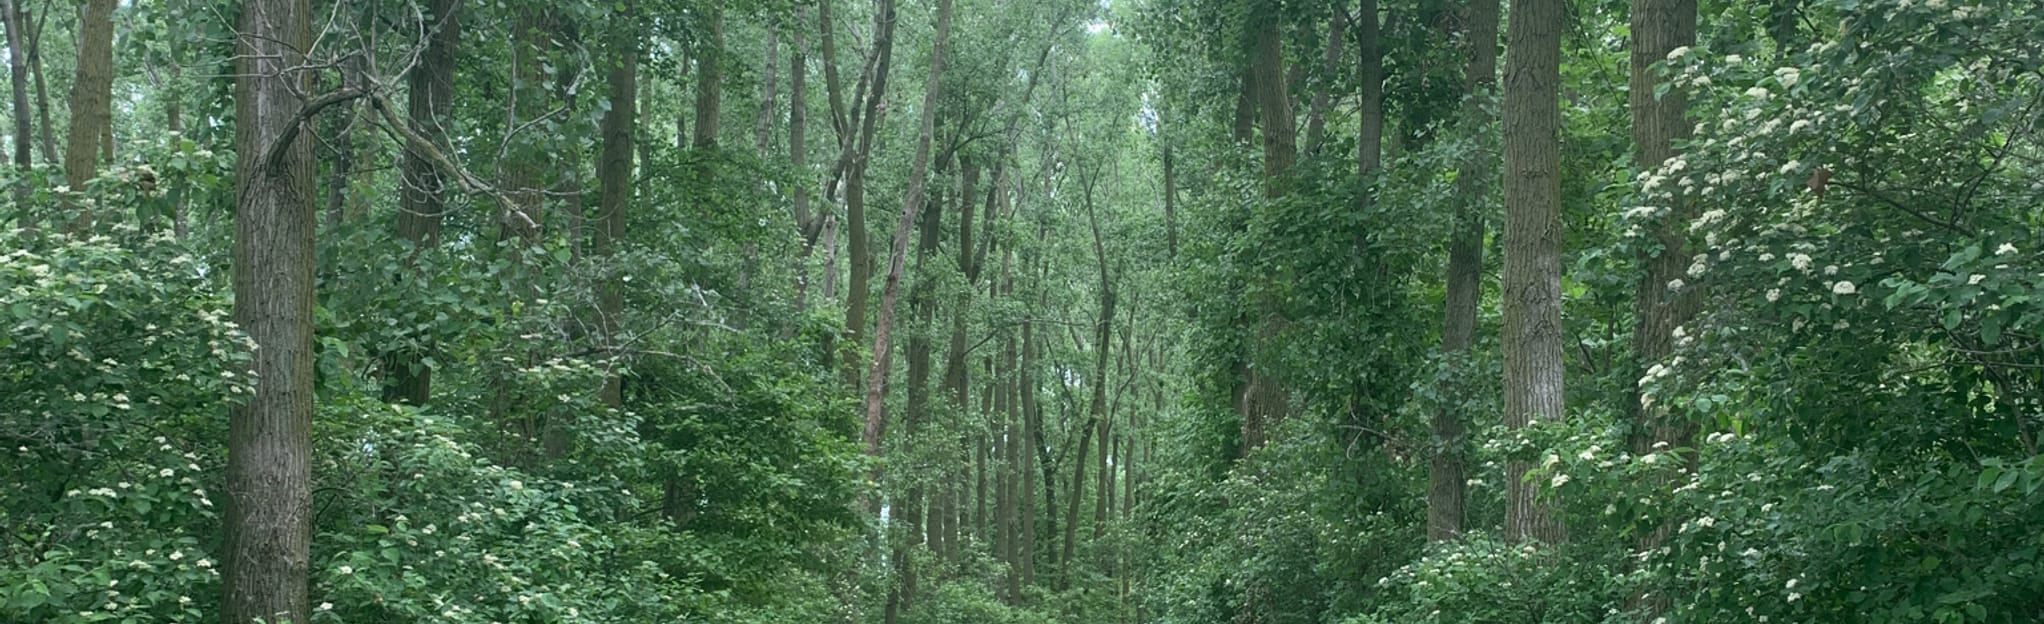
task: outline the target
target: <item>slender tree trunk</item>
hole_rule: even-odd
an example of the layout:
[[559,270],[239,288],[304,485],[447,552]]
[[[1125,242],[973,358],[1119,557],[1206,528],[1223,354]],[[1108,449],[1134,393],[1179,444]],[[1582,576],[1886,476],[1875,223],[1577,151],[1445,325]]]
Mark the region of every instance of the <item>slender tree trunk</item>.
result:
[[[875,44],[871,88],[864,98],[856,147],[847,151],[841,161],[846,168],[844,194],[847,221],[849,276],[847,291],[846,337],[858,344],[863,343],[873,263],[865,214],[864,174],[880,115],[891,61],[895,18],[894,0],[877,0],[878,7],[875,18]],[[847,378],[855,388],[859,385],[858,354],[854,352],[848,361]]]
[[[311,425],[313,409],[313,341],[315,204],[312,142],[298,130],[306,85],[301,73],[288,70],[303,63],[302,51],[310,44],[310,6],[306,0],[250,0],[242,5],[236,48],[236,205],[232,276],[235,295],[234,317],[258,348],[246,373],[259,381],[247,401],[230,406],[221,617],[225,623],[307,621],[311,529]],[[88,161],[94,149],[89,140],[82,148]]]
[[[1457,177],[1457,205],[1449,243],[1443,330],[1441,348],[1449,363],[1464,372],[1474,342],[1478,309],[1481,296],[1485,213],[1495,161],[1488,104],[1492,100],[1495,83],[1500,4],[1498,0],[1472,0],[1466,22],[1469,45],[1466,58],[1464,122],[1478,133],[1477,149],[1467,156]],[[1431,416],[1433,451],[1429,462],[1428,533],[1429,540],[1455,539],[1464,531],[1466,494],[1465,467],[1467,416],[1458,406],[1468,389],[1450,381],[1440,386],[1441,403]]]
[[[65,159],[66,182],[74,191],[82,191],[97,174],[99,145],[110,130],[111,107],[113,15],[118,5],[117,0],[89,0],[80,7],[80,28],[78,52],[69,106],[72,112]],[[84,232],[91,229],[94,216],[90,209],[81,203],[69,228],[74,232]]]
[[[1381,167],[1383,150],[1384,100],[1383,84],[1384,80],[1383,58],[1380,34],[1378,0],[1361,0],[1358,15],[1357,32],[1359,63],[1356,76],[1361,86],[1360,119],[1358,147],[1358,170],[1365,183],[1369,183]],[[1371,195],[1366,193],[1363,201],[1371,201]]]
[[[40,126],[38,143],[45,164],[57,164],[60,158],[55,147],[54,134],[54,126],[50,119],[48,91],[40,53],[40,37],[47,20],[49,8],[55,2],[46,2],[38,15],[35,26],[30,30],[28,50],[29,64],[36,92],[38,122]],[[18,3],[22,0],[14,0]]]
[[32,167],[31,144],[32,140],[31,111],[28,98],[28,66],[24,48],[23,17],[17,0],[5,0],[0,6],[5,22],[12,97],[13,137],[13,164],[23,179],[13,190],[21,226],[29,227],[36,225],[29,217],[29,188],[25,175]]
[[[1326,116],[1332,105],[1332,87],[1315,89],[1310,102],[1307,125],[1307,145],[1309,151],[1318,152],[1324,139]],[[1337,10],[1335,15],[1330,19],[1328,37],[1322,61],[1324,70],[1329,77],[1336,73],[1342,56],[1346,35],[1347,19]],[[1373,20],[1375,15],[1371,5],[1375,0],[1365,0],[1365,12],[1359,14],[1359,19]],[[1368,83],[1366,79],[1365,84],[1365,100],[1369,97]],[[1366,48],[1362,52],[1367,54],[1371,51]]]
[[[1698,8],[1697,0],[1634,0],[1629,24],[1633,40],[1630,63],[1630,104],[1637,166],[1653,171],[1679,155],[1674,144],[1689,139],[1691,127],[1685,116],[1688,94],[1676,84],[1662,93],[1652,66],[1665,60],[1670,51],[1696,43]],[[1693,219],[1694,203],[1678,190],[1668,215],[1648,225],[1648,235],[1660,248],[1643,250],[1637,257],[1644,271],[1636,290],[1633,339],[1634,362],[1629,379],[1642,379],[1645,367],[1671,356],[1675,347],[1673,333],[1697,314],[1702,303],[1700,286],[1672,289],[1670,283],[1686,275],[1688,223]],[[1629,442],[1634,455],[1646,455],[1667,447],[1692,448],[1697,429],[1693,421],[1671,413],[1665,405],[1647,406],[1642,389],[1634,384],[1626,407],[1634,423]],[[1649,619],[1667,611],[1671,603],[1668,593],[1650,590],[1634,596],[1632,602]],[[1665,543],[1673,526],[1665,523],[1635,537],[1635,552],[1653,552]],[[1693,467],[1696,459],[1693,453],[1683,453],[1687,464]]]
[[[1524,429],[1535,421],[1561,419],[1564,415],[1561,289],[1563,224],[1560,213],[1560,128],[1559,85],[1560,41],[1566,5],[1560,0],[1530,0],[1514,6],[1507,41],[1503,118],[1504,195],[1506,209],[1503,295],[1504,423],[1508,429]],[[1531,461],[1515,460],[1506,462],[1507,500],[1505,534],[1511,541],[1562,541],[1566,534],[1550,501],[1536,499],[1538,485],[1525,480]]]
[[916,154],[913,161],[904,204],[895,234],[873,344],[873,360],[866,389],[864,442],[867,455],[878,458],[885,424],[885,403],[892,323],[907,251],[908,238],[924,200],[925,184],[928,174],[932,136],[937,105],[940,100],[943,63],[951,21],[952,0],[939,0],[936,42],[932,52],[930,74],[919,126]]
[[[418,64],[407,77],[409,95],[407,105],[408,123],[417,132],[445,150],[450,119],[456,56],[460,38],[459,0],[430,0],[422,27],[427,36]],[[420,250],[437,247],[446,206],[443,198],[447,190],[443,178],[428,156],[406,149],[400,174],[400,209],[397,219],[398,236]],[[431,371],[422,358],[430,351],[430,336],[416,336],[419,346],[397,350],[388,356],[384,400],[422,406],[430,399]],[[419,279],[415,271],[409,270],[398,279]]]
[[1016,375],[1018,405],[1023,419],[1021,437],[1017,441],[1021,488],[1018,494],[1018,541],[1019,577],[1018,588],[1035,585],[1036,539],[1036,511],[1034,494],[1037,488],[1037,461],[1041,435],[1041,421],[1034,375],[1035,347],[1033,314],[1027,312],[1021,324],[1021,342],[1020,361]]
[[[872,366],[868,378],[865,400],[866,423],[864,437],[867,456],[877,458],[880,453],[880,442],[885,423],[885,397],[887,390],[891,331],[907,249],[908,237],[923,203],[937,106],[941,99],[941,82],[948,37],[952,19],[952,0],[939,0],[936,37],[931,54],[930,72],[920,118],[916,153],[913,161],[904,204],[895,232],[880,310],[875,326]],[[905,557],[897,557],[902,573],[895,591],[891,592],[887,612],[889,624],[893,623],[898,607],[913,598],[914,578]],[[884,0],[885,13],[891,19],[891,2]],[[873,481],[882,483],[877,474]],[[868,129],[873,120],[868,117]]]
[[791,192],[792,212],[802,240],[802,245],[795,262],[796,286],[796,313],[805,315],[809,309],[810,260],[823,224],[811,211],[810,202],[814,189],[807,162],[807,44],[800,28],[791,29],[790,97],[788,131],[789,158],[795,179]]
[[1162,148],[1162,165],[1163,175],[1165,222],[1167,241],[1167,259],[1175,261],[1178,250],[1178,227],[1176,209],[1176,164],[1172,147],[1167,136],[1160,130],[1164,144]]
[[[591,252],[597,257],[608,258],[616,254],[624,239],[632,187],[637,88],[637,44],[635,33],[626,27],[632,22],[627,18],[623,24],[613,25],[607,78],[609,106],[600,123],[602,146],[598,168],[600,201]],[[614,349],[619,341],[620,317],[623,311],[623,285],[613,278],[599,285],[597,301],[598,326],[604,346]],[[613,364],[598,397],[606,406],[615,407],[623,406],[622,381]],[[622,12],[628,18],[637,14],[633,0],[625,0]]]
[[775,107],[778,97],[779,31],[769,27],[765,58],[761,81],[761,105],[757,119],[755,139],[755,149],[763,159],[770,153],[773,125],[776,116]]

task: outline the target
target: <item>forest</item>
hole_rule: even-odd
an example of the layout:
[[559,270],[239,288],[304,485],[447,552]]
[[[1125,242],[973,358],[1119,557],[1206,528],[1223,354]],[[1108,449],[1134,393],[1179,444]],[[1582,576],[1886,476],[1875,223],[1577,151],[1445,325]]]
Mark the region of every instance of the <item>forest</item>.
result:
[[7,66],[0,210],[0,623],[1347,624],[2044,623],[2044,2],[2011,0],[1,0]]

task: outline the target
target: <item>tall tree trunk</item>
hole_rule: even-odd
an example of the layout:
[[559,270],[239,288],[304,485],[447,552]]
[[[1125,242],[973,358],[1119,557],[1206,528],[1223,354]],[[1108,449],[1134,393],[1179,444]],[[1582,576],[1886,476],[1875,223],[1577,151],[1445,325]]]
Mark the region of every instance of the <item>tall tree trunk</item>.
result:
[[[1441,349],[1450,364],[1464,374],[1475,336],[1478,308],[1481,295],[1486,206],[1495,162],[1488,103],[1492,101],[1495,84],[1500,1],[1496,0],[1472,0],[1466,21],[1469,46],[1466,52],[1464,122],[1478,133],[1477,148],[1464,159],[1457,177],[1456,212],[1448,246],[1448,263]],[[1466,497],[1465,462],[1467,414],[1459,408],[1460,399],[1468,389],[1453,383],[1442,383],[1439,394],[1443,399],[1431,416],[1433,451],[1429,462],[1428,531],[1429,540],[1455,539],[1464,531]]]
[[[1687,93],[1675,84],[1662,93],[1652,66],[1665,60],[1670,51],[1696,43],[1698,8],[1697,0],[1634,0],[1630,20],[1633,43],[1630,58],[1630,101],[1636,165],[1651,172],[1678,155],[1674,144],[1688,139],[1692,128],[1685,118]],[[1673,355],[1675,330],[1696,316],[1702,303],[1700,287],[1671,289],[1670,283],[1686,275],[1688,223],[1693,219],[1694,203],[1678,191],[1667,215],[1647,226],[1648,235],[1660,249],[1645,248],[1637,258],[1644,271],[1636,287],[1633,340],[1634,362],[1629,379],[1642,379],[1645,367]],[[1690,449],[1698,428],[1692,421],[1670,413],[1665,405],[1646,406],[1642,389],[1634,384],[1626,407],[1634,423],[1628,442],[1635,456],[1657,452],[1656,445]],[[1666,611],[1671,604],[1667,592],[1649,591],[1635,596],[1633,602],[1649,619]],[[1651,552],[1663,546],[1672,527],[1666,523],[1636,536],[1636,552]],[[1685,452],[1685,459],[1693,467],[1695,455]]]
[[777,77],[779,61],[779,32],[769,26],[764,65],[761,80],[761,104],[756,124],[755,149],[763,159],[770,154],[771,143],[770,139],[776,115],[775,106],[777,99]]
[[864,436],[866,455],[879,457],[881,436],[886,422],[885,404],[892,324],[907,252],[908,238],[923,204],[937,104],[940,100],[943,64],[951,22],[952,0],[939,0],[936,41],[931,56],[931,68],[920,119],[916,153],[913,160],[904,205],[895,232],[879,315],[875,326],[872,363],[866,387],[864,410],[866,418]]
[[[901,216],[897,223],[879,313],[875,326],[872,364],[866,389],[864,438],[866,455],[877,458],[880,454],[880,440],[884,428],[891,331],[907,251],[908,237],[923,203],[937,106],[941,99],[942,75],[952,17],[952,0],[939,0],[935,42],[931,53],[930,72],[920,116],[917,144]],[[914,579],[907,557],[897,556],[902,576],[890,596],[887,612],[889,624],[893,622],[897,607],[913,599]],[[883,5],[889,5],[883,13],[891,14],[891,1],[883,0]],[[876,474],[875,483],[882,482]]]
[[[1332,104],[1332,87],[1325,87],[1314,90],[1309,107],[1307,126],[1307,145],[1309,151],[1318,152],[1324,139],[1326,115]],[[1322,62],[1324,72],[1331,77],[1336,73],[1343,53],[1348,19],[1339,10],[1330,20],[1328,36]],[[1373,0],[1365,0],[1365,10],[1359,19],[1374,20]],[[1368,98],[1368,83],[1366,79],[1364,98]],[[1369,54],[1370,49],[1363,49],[1364,54]]]
[[[499,239],[512,243],[507,247],[512,265],[523,265],[526,248],[537,246],[541,241],[544,212],[546,162],[549,158],[541,144],[545,139],[536,128],[527,126],[547,113],[551,95],[543,85],[545,77],[545,59],[553,45],[553,17],[544,13],[545,8],[529,7],[517,12],[512,24],[512,76],[515,81],[505,111],[506,140],[512,145],[507,161],[499,166],[503,173],[503,184],[517,208],[498,215],[500,222]],[[437,229],[437,222],[429,226]]]
[[1175,261],[1178,249],[1178,227],[1176,209],[1176,163],[1169,137],[1160,129],[1160,138],[1164,143],[1162,147],[1162,160],[1165,221],[1167,244],[1167,259]]
[[[1079,522],[1079,506],[1085,487],[1085,475],[1090,445],[1095,435],[1099,436],[1103,451],[1100,460],[1100,470],[1105,471],[1106,430],[1101,425],[1108,416],[1106,387],[1110,362],[1116,299],[1115,281],[1110,274],[1103,235],[1093,197],[1095,180],[1088,176],[1081,197],[1087,213],[1098,277],[1098,304],[1100,308],[1094,339],[1094,372],[1090,381],[1092,393],[1078,451],[1073,461],[1074,473],[1061,570],[1061,586],[1069,587],[1074,563],[1076,526]],[[1095,536],[1099,535],[1105,515],[1104,503],[1096,503]],[[1107,496],[1104,482],[1099,497]]]
[[[236,204],[232,278],[235,294],[234,317],[258,348],[246,373],[259,381],[248,400],[229,407],[227,498],[224,518],[222,622],[239,624],[256,620],[305,622],[309,616],[308,578],[312,524],[310,467],[313,378],[314,240],[316,221],[313,187],[315,173],[310,140],[298,132],[307,84],[294,68],[305,62],[302,53],[310,43],[310,6],[306,0],[250,0],[242,5],[236,48]],[[94,147],[89,140],[82,148],[89,161]]]
[[[609,107],[600,121],[602,146],[598,167],[600,201],[591,252],[597,257],[608,258],[615,254],[623,242],[632,189],[634,142],[636,120],[638,41],[629,26],[637,14],[633,0],[626,0],[622,7],[624,24],[612,25],[609,67],[607,76]],[[613,277],[599,285],[597,303],[602,344],[616,357],[615,349],[619,342],[620,316],[623,311],[623,285]],[[614,362],[598,397],[606,406],[619,407],[623,405],[622,382]]]
[[[460,37],[459,0],[431,0],[424,15],[427,38],[417,65],[407,77],[409,95],[407,105],[408,122],[414,130],[444,150],[452,149],[447,143],[447,130],[450,120],[456,55]],[[397,219],[398,236],[420,250],[437,247],[446,206],[443,197],[447,190],[443,178],[430,159],[414,150],[406,150],[401,169],[400,209]],[[387,401],[423,406],[430,398],[431,371],[422,358],[430,349],[430,336],[417,336],[418,346],[394,351],[386,364],[387,377],[382,396]],[[417,271],[409,270],[399,279],[419,279]]]
[[[99,145],[110,130],[111,108],[113,15],[118,5],[118,0],[89,0],[81,6],[79,17],[81,24],[75,70],[69,105],[72,113],[65,156],[66,182],[75,191],[82,191],[97,174]],[[81,204],[69,228],[75,232],[84,232],[92,227],[93,215],[89,207]]]
[[[1266,197],[1274,200],[1284,197],[1289,192],[1291,171],[1296,158],[1295,121],[1285,80],[1279,12],[1273,1],[1252,13],[1251,73],[1255,78],[1254,101],[1263,125],[1264,185]],[[1256,325],[1245,360],[1242,396],[1240,401],[1242,422],[1242,456],[1247,456],[1265,443],[1269,432],[1288,411],[1289,394],[1262,363],[1269,358],[1262,355],[1279,334],[1284,322],[1273,295],[1267,293],[1259,296]]]
[[[54,125],[51,121],[48,93],[40,52],[40,36],[47,21],[49,9],[56,2],[46,2],[39,14],[35,24],[29,32],[28,60],[36,92],[38,123],[40,127],[38,134],[38,144],[45,164],[54,164],[59,162],[59,156],[55,147],[54,134]],[[25,10],[22,17],[26,17]]]
[[[863,341],[873,263],[865,214],[864,195],[864,172],[871,150],[882,107],[892,54],[895,9],[894,0],[877,0],[878,7],[875,18],[875,42],[871,89],[865,96],[856,146],[845,151],[840,161],[846,169],[844,194],[848,248],[849,277],[847,288],[846,337],[859,345]],[[860,382],[858,353],[854,352],[848,360],[847,379],[855,388]]]
[[[1559,84],[1560,43],[1566,3],[1559,0],[1529,0],[1513,7],[1507,42],[1502,132],[1504,169],[1503,185],[1506,209],[1503,292],[1504,423],[1509,430],[1524,429],[1535,421],[1564,417],[1561,287],[1563,225],[1560,213],[1560,129]],[[1510,541],[1562,541],[1566,533],[1550,502],[1536,499],[1537,485],[1524,479],[1532,464],[1525,459],[1506,462],[1507,500],[1505,534]]]
[[718,143],[721,111],[722,67],[724,52],[724,22],[721,10],[712,8],[707,17],[709,24],[707,39],[696,49],[698,76],[694,116],[694,148],[715,147]]
[[810,202],[814,187],[807,163],[807,45],[800,28],[791,29],[790,96],[788,131],[789,160],[796,179],[790,192],[793,217],[802,239],[802,245],[795,262],[796,288],[796,311],[798,315],[807,313],[811,270],[810,260],[822,228],[821,220],[811,212]]
[[1037,461],[1042,429],[1036,382],[1033,373],[1035,362],[1034,314],[1026,311],[1021,324],[1021,343],[1020,360],[1016,374],[1018,407],[1021,412],[1023,430],[1020,439],[1016,441],[1021,485],[1018,495],[1018,531],[1019,587],[1035,585],[1036,539],[1036,511],[1034,494],[1037,488]]
[[[1357,18],[1357,33],[1359,60],[1357,77],[1361,87],[1360,118],[1358,148],[1358,170],[1366,185],[1381,167],[1383,150],[1384,100],[1384,76],[1382,46],[1380,41],[1379,0],[1361,0]],[[1371,201],[1371,195],[1366,193],[1363,201]]]
[[13,191],[21,225],[31,227],[35,226],[28,216],[30,190],[25,175],[33,165],[31,150],[32,133],[31,114],[28,97],[28,66],[24,48],[23,17],[17,0],[5,0],[0,5],[0,11],[4,14],[8,51],[12,101],[14,164],[18,175],[23,175],[23,181],[17,184]]

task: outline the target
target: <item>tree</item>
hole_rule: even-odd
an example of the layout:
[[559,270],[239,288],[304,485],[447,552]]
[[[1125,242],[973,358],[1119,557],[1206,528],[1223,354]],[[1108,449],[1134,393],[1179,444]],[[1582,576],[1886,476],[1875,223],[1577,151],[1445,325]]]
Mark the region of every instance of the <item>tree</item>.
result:
[[[1503,185],[1506,211],[1503,292],[1504,423],[1508,429],[1523,430],[1538,421],[1558,420],[1564,417],[1561,293],[1563,227],[1560,210],[1560,49],[1565,7],[1559,0],[1534,0],[1514,7],[1507,37],[1503,116]],[[1505,476],[1508,486],[1505,533],[1512,541],[1561,541],[1566,536],[1552,505],[1537,496],[1538,486],[1525,478],[1533,463],[1528,458],[1509,459]]]
[[[407,119],[414,131],[444,147],[452,109],[456,55],[461,33],[460,0],[432,0],[428,5],[422,30],[427,33],[418,66],[408,75]],[[405,151],[400,179],[402,201],[397,218],[397,235],[419,251],[437,246],[447,206],[443,196],[449,191],[431,158],[412,150]],[[402,350],[390,356],[384,399],[422,406],[430,399],[431,369],[423,360],[425,348]],[[430,339],[426,336],[419,336],[421,343]]]
[[[233,256],[234,318],[245,330],[256,351],[247,373],[258,381],[249,400],[230,408],[221,621],[307,622],[311,614],[307,585],[311,551],[311,425],[313,409],[314,207],[312,145],[298,129],[316,109],[301,97],[306,85],[302,65],[310,43],[310,4],[304,0],[256,0],[243,4],[236,44],[236,206]],[[72,155],[79,150],[74,124]]]
[[[1481,297],[1486,205],[1495,164],[1489,112],[1496,80],[1497,31],[1500,9],[1497,0],[1472,0],[1468,10],[1463,122],[1478,134],[1477,148],[1465,159],[1457,178],[1455,214],[1448,249],[1441,350],[1451,366],[1464,375],[1475,339],[1479,301]],[[1431,415],[1431,440],[1435,449],[1429,461],[1428,538],[1434,540],[1452,539],[1464,531],[1466,495],[1464,453],[1466,447],[1467,415],[1458,406],[1466,389],[1459,384],[1442,384],[1439,408]]]
[[[25,172],[32,166],[30,147],[32,130],[31,125],[31,112],[27,93],[29,76],[23,42],[25,35],[23,31],[23,18],[17,0],[6,0],[0,7],[6,30],[12,99],[13,133],[14,148],[13,163],[18,171]],[[16,185],[14,195],[18,210],[28,210],[27,195],[29,188],[25,183]]]
[[[638,40],[627,27],[636,23],[636,3],[627,1],[619,7],[619,24],[613,24],[608,39],[609,60],[606,81],[609,107],[601,119],[600,128],[602,143],[598,174],[600,199],[591,252],[599,258],[612,258],[623,244],[631,199],[633,168],[633,144],[637,123],[637,86]],[[617,359],[623,311],[623,280],[607,276],[598,289],[596,313],[603,346]],[[623,406],[623,381],[614,364],[600,393],[601,401],[611,407]]]
[[[79,52],[75,66],[71,97],[72,117],[65,154],[66,181],[71,188],[81,190],[97,175],[101,144],[111,132],[111,91],[113,76],[113,15],[117,7],[117,0],[89,0],[80,7]],[[93,217],[90,207],[81,207],[70,226],[74,232],[91,229]]]

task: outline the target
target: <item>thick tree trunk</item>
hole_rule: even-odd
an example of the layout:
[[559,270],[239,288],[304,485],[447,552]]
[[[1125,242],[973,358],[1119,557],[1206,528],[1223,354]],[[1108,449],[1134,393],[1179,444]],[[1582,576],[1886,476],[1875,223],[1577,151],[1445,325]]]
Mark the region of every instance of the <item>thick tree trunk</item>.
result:
[[694,114],[694,148],[705,148],[717,146],[720,129],[723,48],[724,44],[724,22],[721,10],[712,8],[708,16],[709,24],[707,39],[696,50],[698,76]]
[[[1453,230],[1450,234],[1441,349],[1452,366],[1463,366],[1474,343],[1478,308],[1481,297],[1485,206],[1495,161],[1488,108],[1496,82],[1497,36],[1500,8],[1498,0],[1474,0],[1468,8],[1464,122],[1479,133],[1478,148],[1465,158],[1457,178],[1457,202]],[[1458,406],[1466,388],[1444,382],[1439,390],[1442,402],[1431,416],[1433,451],[1429,462],[1428,533],[1429,540],[1455,539],[1464,531],[1466,497],[1465,462],[1467,415]]]
[[[430,0],[425,13],[427,40],[417,65],[406,79],[410,93],[407,105],[408,120],[414,131],[445,149],[452,102],[456,54],[460,37],[459,0]],[[443,198],[447,190],[440,172],[426,155],[406,149],[401,170],[401,201],[397,222],[398,236],[420,250],[437,246],[446,206]],[[384,400],[424,406],[430,398],[431,369],[423,364],[423,355],[430,349],[428,337],[420,336],[420,346],[392,352],[386,366],[387,378],[383,393]],[[401,279],[417,279],[410,272]]]
[[[633,176],[633,144],[637,119],[637,48],[634,34],[619,24],[611,34],[609,70],[607,76],[609,106],[600,123],[602,146],[598,167],[600,201],[591,252],[597,257],[608,258],[616,253],[624,240]],[[607,279],[598,287],[597,314],[602,343],[616,358],[623,301],[622,284],[614,279]],[[619,407],[623,404],[622,381],[613,364],[598,397],[606,406]],[[622,12],[627,16],[635,15],[636,6],[631,0],[626,0]]]
[[[1296,156],[1295,121],[1285,80],[1279,13],[1276,6],[1266,6],[1252,14],[1251,73],[1255,87],[1253,101],[1261,116],[1263,130],[1264,188],[1266,197],[1275,200],[1288,194]],[[1285,322],[1272,295],[1264,294],[1259,299],[1253,335],[1248,338],[1249,352],[1244,357],[1242,394],[1239,403],[1242,421],[1241,453],[1245,458],[1266,443],[1269,432],[1289,411],[1289,393],[1262,363],[1262,353],[1277,337]]]
[[[1559,89],[1560,41],[1566,5],[1560,0],[1530,0],[1514,6],[1507,43],[1503,114],[1504,193],[1506,209],[1503,294],[1504,423],[1508,429],[1522,429],[1537,421],[1564,418],[1564,401],[1561,311],[1561,246],[1564,232],[1560,212],[1560,122]],[[1505,533],[1510,541],[1562,541],[1566,534],[1550,501],[1536,499],[1538,485],[1525,480],[1531,461],[1516,460],[1506,462],[1507,501]]]
[[[1674,145],[1689,138],[1692,128],[1685,118],[1687,93],[1677,85],[1660,94],[1653,65],[1665,60],[1670,51],[1696,43],[1698,4],[1696,0],[1634,0],[1630,21],[1633,42],[1630,61],[1630,100],[1636,165],[1651,172],[1678,155]],[[1693,219],[1694,203],[1678,192],[1667,215],[1647,226],[1648,236],[1660,249],[1645,248],[1637,258],[1643,269],[1636,291],[1633,338],[1634,363],[1629,379],[1642,379],[1645,367],[1671,356],[1675,347],[1673,333],[1697,314],[1702,303],[1700,287],[1673,289],[1669,283],[1686,276],[1688,223]],[[1634,423],[1628,444],[1635,456],[1657,452],[1656,445],[1689,449],[1698,430],[1692,421],[1670,413],[1665,406],[1646,406],[1641,388],[1634,384],[1626,408]],[[1649,619],[1669,609],[1670,597],[1664,592],[1650,591],[1634,596],[1633,602]],[[1636,536],[1635,551],[1648,552],[1661,548],[1673,526],[1665,524]],[[1694,466],[1694,454],[1685,454],[1688,464]]]
[[[82,191],[97,174],[100,144],[110,130],[111,108],[113,15],[118,5],[117,0],[89,0],[80,7],[78,51],[70,99],[71,119],[65,156],[66,182],[75,191]],[[80,204],[70,227],[75,233],[90,230],[94,216],[89,208]]]
[[[236,207],[232,278],[235,294],[234,317],[257,347],[247,374],[258,381],[248,401],[230,406],[221,619],[226,623],[307,621],[311,529],[311,424],[313,409],[313,341],[315,204],[312,141],[298,130],[306,83],[292,68],[303,63],[302,51],[310,44],[309,3],[305,0],[250,0],[242,5],[236,48]],[[83,149],[88,160],[94,148],[89,140]]]

